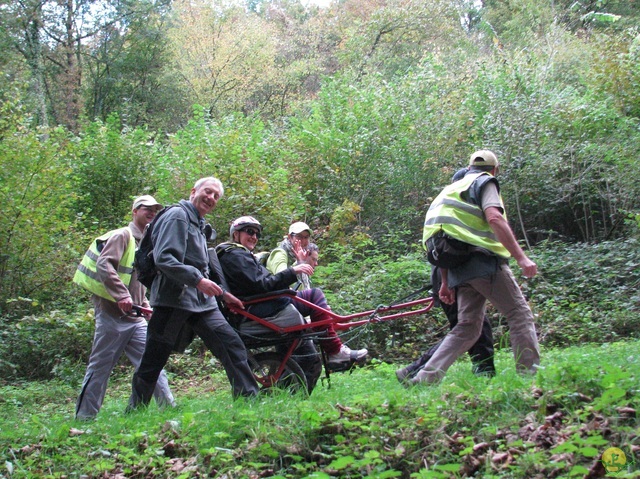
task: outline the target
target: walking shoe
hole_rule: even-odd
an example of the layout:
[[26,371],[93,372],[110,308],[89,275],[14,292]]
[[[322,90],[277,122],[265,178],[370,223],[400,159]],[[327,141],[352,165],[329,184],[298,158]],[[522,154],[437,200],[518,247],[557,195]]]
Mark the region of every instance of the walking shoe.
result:
[[403,383],[408,380],[409,371],[405,368],[402,368],[397,370],[396,371],[395,373],[397,378],[400,383]]
[[426,371],[425,369],[421,369],[418,373],[413,376],[410,380],[404,382],[403,385],[407,387],[410,387],[418,385],[429,385],[434,384],[440,381],[444,376],[444,372],[441,371],[437,373],[433,371]]
[[368,353],[368,349],[352,350],[346,345],[342,345],[339,352],[328,356],[328,362],[331,363],[357,362],[362,361],[366,357]]

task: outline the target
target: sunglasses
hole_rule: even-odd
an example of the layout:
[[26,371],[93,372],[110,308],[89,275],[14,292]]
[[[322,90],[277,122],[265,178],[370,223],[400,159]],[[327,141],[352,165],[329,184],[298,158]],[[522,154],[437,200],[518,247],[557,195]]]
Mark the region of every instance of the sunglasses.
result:
[[256,238],[260,238],[261,234],[259,231],[251,228],[247,228],[247,229],[240,230],[250,236],[255,236]]

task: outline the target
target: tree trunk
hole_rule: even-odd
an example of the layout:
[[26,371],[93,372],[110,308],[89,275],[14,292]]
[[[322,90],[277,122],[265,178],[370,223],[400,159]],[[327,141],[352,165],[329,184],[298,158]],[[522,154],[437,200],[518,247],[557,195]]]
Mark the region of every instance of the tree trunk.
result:
[[81,109],[81,73],[76,48],[76,40],[74,5],[74,0],[67,0],[65,6],[66,11],[65,26],[66,39],[63,45],[65,56],[65,67],[62,76],[62,86],[64,106],[61,121],[72,131],[77,133],[78,121]]

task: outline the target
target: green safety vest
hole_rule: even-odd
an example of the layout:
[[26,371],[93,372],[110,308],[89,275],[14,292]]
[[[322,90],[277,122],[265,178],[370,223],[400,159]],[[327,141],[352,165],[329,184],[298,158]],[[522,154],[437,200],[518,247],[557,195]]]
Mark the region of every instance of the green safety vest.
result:
[[135,239],[129,227],[125,227],[117,230],[113,230],[95,239],[91,244],[78,266],[72,281],[94,294],[108,300],[116,301],[107,291],[103,284],[99,279],[97,273],[97,261],[103,246],[111,236],[125,229],[129,230],[130,236],[130,241],[119,263],[117,270],[118,275],[122,282],[128,287],[131,280],[133,269],[134,258],[136,247]]
[[489,173],[484,172],[475,174],[468,174],[462,179],[444,188],[442,192],[438,195],[430,206],[426,215],[423,233],[423,246],[426,250],[426,241],[435,234],[443,232],[453,238],[468,244],[484,248],[502,257],[507,258],[511,256],[507,249],[499,242],[484,216],[482,209],[477,205],[464,199],[463,194],[468,191],[479,177]]

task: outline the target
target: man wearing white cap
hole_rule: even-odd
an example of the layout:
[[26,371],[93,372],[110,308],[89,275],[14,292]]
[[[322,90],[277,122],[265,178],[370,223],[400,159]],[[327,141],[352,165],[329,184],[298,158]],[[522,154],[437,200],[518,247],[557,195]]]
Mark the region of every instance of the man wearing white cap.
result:
[[540,361],[540,354],[532,313],[520,289],[508,264],[510,257],[514,257],[526,278],[537,275],[537,266],[524,252],[518,243],[507,221],[496,175],[499,167],[497,156],[490,150],[479,150],[472,154],[469,161],[469,172],[461,179],[444,188],[431,205],[426,215],[423,234],[423,244],[435,235],[443,233],[468,245],[471,253],[468,259],[458,266],[442,270],[442,284],[439,291],[439,298],[446,304],[458,303],[458,322],[448,334],[432,357],[410,382],[411,384],[439,382],[453,362],[476,342],[480,336],[487,300],[491,302],[501,314],[506,317],[510,332],[510,339],[517,370],[522,373],[535,373]]
[[[132,208],[132,220],[127,227],[111,231],[96,239],[84,256],[72,280],[92,293],[96,323],[93,344],[80,394],[77,400],[75,417],[80,420],[89,420],[95,418],[103,402],[109,377],[120,356],[125,353],[136,369],[139,365],[144,351],[147,332],[147,321],[133,310],[133,304],[149,308],[149,304],[146,298],[146,289],[138,280],[133,267],[134,253],[146,227],[163,207],[151,196],[146,195],[135,198]],[[164,370],[154,390],[154,396],[159,406],[174,405],[174,400]]]
[[[289,234],[271,253],[267,261],[267,269],[274,275],[294,265],[305,264],[309,253],[308,248],[312,232],[309,226],[303,222],[296,222],[289,226]],[[339,366],[345,363],[359,362],[364,360],[368,353],[367,349],[352,350],[344,344],[331,324],[326,330],[326,338],[322,340],[322,345],[328,356],[329,364]],[[302,298],[325,309],[330,309],[323,292],[316,287],[302,291],[298,291],[297,295]],[[329,316],[310,308],[308,311],[301,311],[305,316],[310,315],[312,321],[321,321]],[[304,273],[298,273],[299,281],[305,283]],[[303,307],[299,302],[297,308]]]

